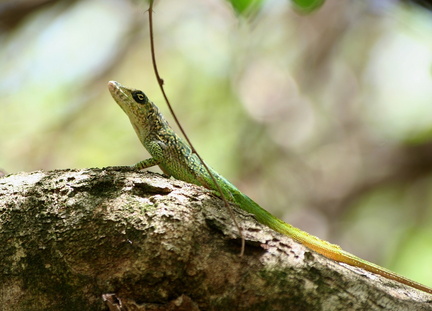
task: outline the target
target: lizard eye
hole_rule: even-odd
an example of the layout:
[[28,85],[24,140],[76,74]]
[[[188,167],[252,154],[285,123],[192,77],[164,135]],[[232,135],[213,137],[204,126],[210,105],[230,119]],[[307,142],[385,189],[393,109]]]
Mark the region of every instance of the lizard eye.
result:
[[137,103],[144,103],[148,102],[148,99],[145,94],[141,91],[134,91],[132,94],[132,95],[134,99]]

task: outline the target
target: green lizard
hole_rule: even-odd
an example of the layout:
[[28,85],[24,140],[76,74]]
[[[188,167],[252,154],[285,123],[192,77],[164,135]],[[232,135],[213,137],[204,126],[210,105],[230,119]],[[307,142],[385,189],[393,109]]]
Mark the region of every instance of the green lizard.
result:
[[[217,192],[217,187],[204,166],[185,141],[176,134],[162,115],[156,105],[152,103],[142,91],[127,88],[114,81],[109,81],[108,86],[112,96],[129,118],[141,142],[148,151],[152,157],[134,165],[138,170],[158,165],[164,173],[175,178],[204,187]],[[346,252],[338,246],[322,240],[284,222],[266,211],[227,180],[209,167],[223,194],[228,201],[253,214],[259,222],[289,237],[322,255],[333,260],[355,266],[432,294],[432,289],[428,287],[398,275],[391,271]]]

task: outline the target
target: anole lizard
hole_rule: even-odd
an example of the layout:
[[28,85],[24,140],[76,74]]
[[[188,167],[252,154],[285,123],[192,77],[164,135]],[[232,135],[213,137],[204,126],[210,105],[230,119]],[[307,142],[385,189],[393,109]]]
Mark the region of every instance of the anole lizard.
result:
[[[217,192],[217,188],[203,165],[185,141],[176,134],[162,115],[156,105],[152,103],[142,91],[127,88],[114,81],[109,81],[108,87],[114,99],[127,115],[141,142],[150,154],[152,158],[136,163],[134,167],[142,169],[158,165],[164,173],[175,178],[204,187]],[[343,250],[339,246],[320,239],[286,223],[266,211],[227,180],[209,167],[210,170],[227,200],[254,215],[259,222],[268,226],[274,230],[288,236],[327,258],[366,270],[432,294],[432,289],[426,286],[410,280],[391,271],[355,256]]]

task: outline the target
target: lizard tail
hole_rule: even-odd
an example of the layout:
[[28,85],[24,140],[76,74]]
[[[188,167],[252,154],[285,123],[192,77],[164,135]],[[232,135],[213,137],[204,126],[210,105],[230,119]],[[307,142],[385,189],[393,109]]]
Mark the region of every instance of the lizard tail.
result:
[[274,230],[291,238],[318,253],[326,257],[339,262],[345,263],[349,265],[359,267],[368,271],[410,286],[431,294],[432,294],[432,289],[426,286],[408,279],[382,267],[362,259],[341,249],[341,247],[320,239],[277,218],[262,208],[250,198],[238,190],[231,192],[237,204],[244,210],[255,215],[256,219]]

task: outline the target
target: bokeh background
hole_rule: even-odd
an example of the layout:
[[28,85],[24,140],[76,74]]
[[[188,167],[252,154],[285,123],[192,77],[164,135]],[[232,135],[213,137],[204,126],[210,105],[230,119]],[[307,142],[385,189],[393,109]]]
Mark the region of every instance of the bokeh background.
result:
[[[300,13],[289,0],[264,0],[244,11],[237,10],[226,0],[160,0],[155,5],[155,34],[157,58],[166,89],[181,122],[203,158],[212,166],[265,208],[284,220],[322,238],[341,245],[346,250],[432,287],[432,13],[418,5],[397,1],[351,1],[329,0],[311,14]],[[133,164],[149,156],[140,144],[126,116],[111,98],[106,85],[109,80],[115,80],[127,86],[142,89],[172,121],[157,85],[151,64],[149,43],[147,5],[145,1],[110,0],[40,1],[0,1],[0,169],[8,173],[24,171],[98,167]]]

